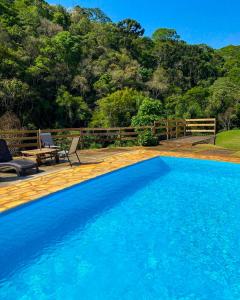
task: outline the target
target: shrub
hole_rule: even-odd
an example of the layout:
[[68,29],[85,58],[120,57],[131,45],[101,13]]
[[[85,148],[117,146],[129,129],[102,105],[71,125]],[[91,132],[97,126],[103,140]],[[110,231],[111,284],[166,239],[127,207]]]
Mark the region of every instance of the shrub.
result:
[[139,134],[138,139],[138,144],[142,146],[154,146],[158,145],[158,138],[149,130],[147,130]]

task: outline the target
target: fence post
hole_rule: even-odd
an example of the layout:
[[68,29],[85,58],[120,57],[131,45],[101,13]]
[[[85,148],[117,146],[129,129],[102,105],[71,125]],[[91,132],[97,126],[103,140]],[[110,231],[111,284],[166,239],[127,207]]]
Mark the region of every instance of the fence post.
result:
[[178,137],[178,120],[176,120],[176,140]]
[[186,135],[186,131],[187,123],[186,119],[184,119],[184,138]]
[[214,124],[214,142],[213,140],[214,146],[216,144],[216,140],[217,126],[217,121],[215,117]]
[[122,141],[121,128],[119,130],[119,142],[121,148],[122,146]]
[[167,133],[167,140],[169,140],[169,120],[167,119],[166,127]]
[[41,149],[42,148],[41,137],[41,129],[39,128],[37,132],[37,140],[38,148]]
[[80,145],[82,151],[84,145],[83,138],[83,134],[82,130],[78,131],[80,132]]

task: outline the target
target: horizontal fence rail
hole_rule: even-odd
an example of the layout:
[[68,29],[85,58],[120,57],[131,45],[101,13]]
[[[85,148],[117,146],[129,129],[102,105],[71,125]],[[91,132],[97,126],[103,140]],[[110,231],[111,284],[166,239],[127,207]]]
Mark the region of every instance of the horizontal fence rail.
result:
[[206,118],[204,119],[186,119],[186,133],[189,134],[203,134],[203,135],[207,134],[211,134],[216,135],[216,119],[214,118]]
[[84,148],[86,144],[93,142],[107,144],[118,141],[121,146],[121,142],[130,141],[135,141],[140,137],[138,136],[147,130],[152,132],[159,140],[170,139],[174,139],[189,135],[207,135],[209,134],[216,135],[216,119],[211,118],[207,119],[163,119],[154,122],[153,126],[129,127],[99,128],[75,128],[53,129],[25,130],[27,129],[19,130],[6,130],[0,131],[0,137],[6,140],[12,152],[17,152],[26,149],[41,148],[40,133],[51,133],[53,138],[56,142],[56,143],[62,140],[71,139],[74,137],[80,137],[81,148]]
[[5,139],[8,144],[10,149],[14,152],[25,149],[34,148],[41,148],[40,133],[51,133],[53,139],[57,142],[60,140],[71,139],[74,137],[80,137],[80,142],[82,149],[85,143],[95,142],[100,143],[109,143],[117,141],[121,142],[128,141],[133,141],[138,139],[139,134],[147,130],[153,131],[153,126],[143,126],[141,127],[126,127],[104,128],[68,128],[60,129],[26,130],[12,130],[0,131],[0,138]]
[[155,134],[159,137],[165,137],[167,140],[175,138],[178,138],[182,136],[185,136],[186,132],[186,123],[184,119],[161,119],[163,120],[155,121],[154,126]]

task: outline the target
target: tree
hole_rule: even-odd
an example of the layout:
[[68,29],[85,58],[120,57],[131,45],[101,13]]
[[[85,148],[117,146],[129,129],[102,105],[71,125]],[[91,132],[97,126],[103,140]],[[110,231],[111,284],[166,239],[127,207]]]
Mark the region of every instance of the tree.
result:
[[137,113],[138,109],[143,101],[146,97],[141,93],[132,89],[126,89],[115,92],[97,101],[97,109],[94,111],[92,120],[90,125],[99,127],[100,126],[107,127],[128,126],[131,124],[131,118]]
[[146,84],[147,86],[154,98],[159,98],[160,96],[163,97],[168,91],[170,87],[168,75],[165,69],[160,67],[153,72],[152,77]]
[[218,79],[214,82],[214,83],[210,88],[210,95],[208,104],[208,108],[209,113],[215,116],[216,116],[220,113],[224,113],[229,107],[233,107],[240,102],[240,87],[234,83],[228,78],[227,77],[223,77]]
[[119,44],[121,48],[123,47],[127,49],[130,52],[134,52],[135,48],[134,41],[138,39],[143,36],[145,31],[142,27],[141,24],[136,21],[132,19],[125,19],[117,23],[117,26],[119,34]]
[[122,32],[125,34],[129,35],[133,37],[138,37],[143,36],[143,35],[145,31],[142,27],[141,24],[136,21],[132,19],[125,19],[121,21],[120,20],[117,25],[121,32]]
[[209,79],[213,82],[219,75],[222,62],[221,58],[214,52],[214,50],[204,45],[189,45],[184,42],[180,41],[170,41],[172,42],[157,43],[155,44],[154,53],[156,57],[157,64],[161,67],[168,71],[169,81],[175,86],[180,87],[184,91],[186,91],[197,85],[204,80]]
[[68,92],[64,86],[61,86],[58,91],[56,102],[59,106],[59,111],[62,116],[65,120],[65,125],[75,126],[79,126],[82,122],[86,124],[86,122],[90,116],[90,112],[87,105],[86,104],[83,100],[83,98],[79,96],[74,96]]
[[83,10],[84,12],[90,20],[94,22],[105,23],[110,23],[111,21],[111,20],[101,9],[97,8],[84,8]]
[[200,85],[189,90],[184,94],[173,95],[165,100],[165,104],[167,115],[170,116],[184,118],[200,118],[206,116],[206,109],[209,92],[208,88],[201,87]]
[[80,42],[79,38],[66,31],[62,31],[53,37],[52,44],[52,49],[55,53],[57,59],[61,60],[68,63],[70,65],[76,65],[80,58],[81,52]]
[[162,103],[158,100],[156,100],[149,98],[145,98],[139,108],[138,112],[136,116],[133,116],[131,123],[132,126],[142,126],[153,125],[155,120],[156,121],[160,119],[164,116],[164,112]]
[[177,41],[181,38],[180,37],[177,33],[175,29],[161,28],[159,28],[153,33],[152,38],[154,42],[160,42],[173,41]]
[[115,83],[113,82],[112,77],[110,74],[106,73],[102,75],[101,75],[99,79],[99,80],[94,83],[94,88],[99,96],[102,97],[103,97],[115,91],[116,89]]
[[69,27],[70,23],[70,17],[66,10],[63,6],[59,5],[52,7],[54,11],[53,16],[53,20],[52,18],[53,23],[57,24],[61,26],[66,30]]
[[233,127],[232,126],[236,120],[237,117],[235,113],[237,111],[232,107],[228,107],[226,111],[224,113],[220,113],[218,116],[218,120],[223,127],[224,130],[229,130]]
[[43,0],[0,0],[0,91],[1,97],[0,114],[4,114],[8,108],[21,117],[21,121],[34,127],[50,127],[63,126],[70,127],[70,124],[88,125],[91,118],[96,125],[130,125],[132,117],[137,115],[139,110],[134,98],[156,98],[162,106],[163,115],[174,118],[188,116],[218,116],[221,121],[222,127],[226,127],[224,119],[231,120],[231,126],[240,126],[239,92],[240,80],[240,46],[228,46],[216,51],[206,45],[191,45],[181,40],[175,29],[161,28],[157,29],[151,38],[144,35],[144,30],[139,22],[129,18],[116,23],[111,21],[105,13],[97,8],[85,8],[78,6],[68,9],[58,5],[51,5]]
[[218,117],[221,125],[225,128],[230,128],[233,123],[239,124],[239,116],[238,111],[239,113],[240,93],[240,87],[234,83],[231,79],[227,77],[223,77],[216,80],[210,88],[210,95],[207,110],[210,115]]
[[[22,116],[24,107],[29,100],[30,98],[30,93],[29,86],[25,83],[19,80],[14,78],[15,79],[4,79],[0,81],[0,110],[4,112],[9,111],[16,112],[18,116]],[[28,109],[29,111],[29,106]]]
[[77,91],[81,96],[85,96],[90,90],[90,89],[87,79],[83,76],[77,75],[73,78],[72,85],[72,89]]

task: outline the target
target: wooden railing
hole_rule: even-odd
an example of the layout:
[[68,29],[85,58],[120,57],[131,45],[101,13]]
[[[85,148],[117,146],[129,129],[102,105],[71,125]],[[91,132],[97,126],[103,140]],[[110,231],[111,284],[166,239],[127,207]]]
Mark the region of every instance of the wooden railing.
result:
[[203,118],[201,119],[186,119],[186,134],[199,135],[204,135],[209,134],[216,135],[216,119],[214,118]]
[[188,135],[194,135],[199,134],[204,135],[209,134],[216,135],[216,119],[162,119],[155,122],[153,126],[131,127],[100,128],[72,128],[56,129],[22,130],[8,130],[0,131],[0,138],[5,139],[8,143],[10,148],[15,152],[24,149],[35,148],[39,148],[41,144],[40,139],[40,133],[49,132],[52,134],[53,139],[60,140],[70,139],[77,136],[80,136],[81,146],[83,149],[86,143],[95,142],[109,144],[113,142],[119,141],[120,144],[125,141],[132,141],[137,140],[139,135],[146,130],[151,130],[160,140],[177,138]]
[[47,132],[51,133],[54,140],[60,140],[69,139],[80,136],[80,142],[82,149],[85,143],[89,142],[108,143],[119,141],[120,143],[126,141],[133,141],[138,139],[138,135],[147,130],[152,130],[153,126],[144,126],[142,127],[127,127],[105,128],[72,128],[56,129],[22,130],[14,130],[0,131],[0,137],[6,140],[9,145],[10,149],[18,149],[39,148],[41,145],[40,137],[40,133],[44,133]]
[[174,138],[178,138],[186,135],[186,123],[184,119],[162,119],[158,121],[155,121],[154,124],[154,131],[157,136],[161,139],[166,139],[168,140]]

